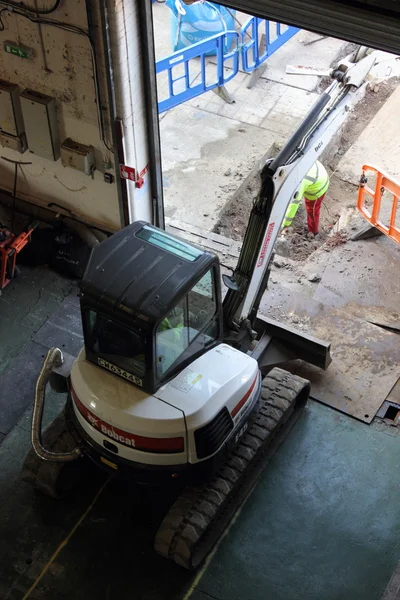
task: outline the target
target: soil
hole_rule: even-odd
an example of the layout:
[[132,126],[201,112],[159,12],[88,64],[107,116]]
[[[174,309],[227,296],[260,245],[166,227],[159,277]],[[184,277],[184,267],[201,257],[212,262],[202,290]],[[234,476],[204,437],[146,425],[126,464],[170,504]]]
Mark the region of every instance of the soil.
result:
[[[289,257],[294,260],[303,261],[319,247],[326,242],[344,209],[355,207],[357,195],[357,187],[342,181],[333,173],[330,182],[330,186],[325,200],[321,207],[320,222],[320,228],[318,236],[310,239],[307,235],[306,214],[304,206],[300,206],[292,226],[278,241],[276,245],[276,253],[282,256]],[[258,192],[259,178],[258,172],[252,174],[241,188],[237,192],[221,214],[219,221],[214,231],[232,239],[241,240],[245,232],[253,202]]]
[[[327,169],[330,175],[330,186],[321,208],[319,235],[315,239],[307,237],[306,216],[304,206],[300,206],[294,222],[285,235],[280,237],[276,245],[276,253],[297,261],[305,261],[312,253],[329,240],[326,248],[328,252],[331,244],[345,243],[343,239],[334,232],[337,228],[338,219],[356,207],[357,195],[357,186],[344,182],[335,175],[335,170],[341,158],[375,115],[399,84],[398,78],[393,78],[385,82],[370,87],[366,92],[365,96],[339,133],[334,138],[320,159]],[[256,167],[242,183],[225,206],[214,229],[215,232],[236,240],[243,239],[252,206],[259,190],[259,172]],[[348,46],[347,53],[351,52],[352,48]]]

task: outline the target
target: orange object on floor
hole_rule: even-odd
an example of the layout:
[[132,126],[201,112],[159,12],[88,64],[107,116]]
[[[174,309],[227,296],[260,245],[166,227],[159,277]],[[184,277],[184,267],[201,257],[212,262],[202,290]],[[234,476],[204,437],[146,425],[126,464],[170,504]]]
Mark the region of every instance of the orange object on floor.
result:
[[30,236],[39,224],[40,223],[36,222],[28,226],[27,230],[18,235],[18,236],[10,231],[5,226],[0,226],[0,291],[6,287],[16,275],[16,261],[17,255],[26,245],[30,240]]
[[[383,171],[373,166],[363,165],[363,172],[360,179],[358,196],[357,207],[360,212],[369,223],[396,242],[400,244],[400,213],[399,216],[399,225],[396,225],[396,217],[400,192],[400,184]],[[389,192],[393,197],[389,220],[386,224],[382,222],[380,216],[382,205],[382,197],[385,192]],[[371,189],[367,184],[368,180],[368,172],[372,176],[376,177],[375,190]],[[367,209],[365,205],[368,196],[373,199],[371,210]]]

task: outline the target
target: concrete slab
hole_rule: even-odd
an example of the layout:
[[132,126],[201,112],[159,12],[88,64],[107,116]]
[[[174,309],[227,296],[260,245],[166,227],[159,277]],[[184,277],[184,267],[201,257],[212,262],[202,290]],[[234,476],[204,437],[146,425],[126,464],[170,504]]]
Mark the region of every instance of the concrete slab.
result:
[[368,79],[372,81],[379,82],[392,77],[400,77],[400,63],[399,58],[397,55],[386,52],[380,51],[375,50],[373,53],[375,58],[375,63],[368,75]]
[[[249,79],[249,75],[242,73],[238,73],[237,76],[225,85],[226,89],[231,95],[234,100],[233,104],[228,104],[221,98],[217,97],[215,93],[209,92],[191,100],[188,104],[194,107],[223,116],[237,119],[255,125],[261,125],[262,120],[266,117],[269,111],[272,110],[285,93],[286,87],[261,80],[250,91],[247,86]],[[215,70],[215,65],[209,65],[209,68]]]
[[[208,229],[212,229],[225,202],[236,190],[258,160],[274,142],[282,143],[306,114],[316,99],[316,95],[311,93],[262,80],[250,91],[245,87],[244,76],[237,90],[235,104],[227,105],[211,91],[201,97],[201,102],[194,101],[177,107],[167,113],[160,123],[166,211],[167,216]],[[196,103],[206,108],[195,108]]]
[[[32,268],[21,266],[20,276],[4,290],[0,300],[0,329],[2,334],[0,352],[0,434],[8,434],[22,414],[33,401],[36,380],[48,348],[55,343],[61,346],[72,329],[67,319],[65,306],[55,319],[55,324],[64,325],[64,330],[57,330],[60,335],[51,337],[47,320],[61,306],[65,296],[69,307],[78,299],[67,296],[74,288],[76,294],[76,283],[44,267]],[[34,335],[39,335],[33,342]]]
[[328,68],[335,59],[339,56],[347,42],[333,38],[325,37],[321,39],[321,36],[312,32],[301,30],[268,59],[267,64],[267,69],[262,77],[266,79],[305,90],[314,91],[318,85],[321,78],[317,76],[294,75],[286,74],[286,66],[289,64],[294,65],[311,66],[317,68]]
[[387,171],[391,176],[400,180],[400,151],[398,142],[400,135],[400,122],[397,116],[400,110],[400,88],[397,88],[354,143],[339,162],[336,173],[341,179],[358,185],[363,165],[369,164]]
[[211,230],[217,220],[220,211],[227,199],[236,189],[249,170],[253,167],[256,161],[277,138],[276,134],[234,119],[224,118],[209,112],[198,110],[186,105],[181,105],[178,109],[169,112],[161,123],[161,131],[166,215],[177,220]]
[[233,104],[228,104],[211,91],[187,103],[192,106],[218,115],[236,119],[244,123],[255,125],[268,129],[275,128],[279,124],[282,137],[288,135],[298,124],[318,98],[317,94],[279,84],[263,79],[259,80],[250,91],[247,86],[248,76],[244,74],[239,75],[225,86],[235,100]]

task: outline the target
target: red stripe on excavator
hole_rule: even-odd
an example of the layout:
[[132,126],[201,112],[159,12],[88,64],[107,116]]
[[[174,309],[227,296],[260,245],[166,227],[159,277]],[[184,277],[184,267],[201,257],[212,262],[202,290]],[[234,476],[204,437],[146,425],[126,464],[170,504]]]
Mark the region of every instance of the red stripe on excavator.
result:
[[258,378],[258,374],[257,374],[250,388],[239,402],[234,408],[231,413],[233,419],[236,415],[241,409],[249,398],[256,384]]
[[109,424],[98,417],[87,408],[80,400],[71,385],[71,392],[73,401],[79,412],[86,421],[96,430],[106,437],[123,445],[138,450],[157,453],[179,453],[184,451],[184,437],[168,438],[150,438],[137,435],[124,431]]

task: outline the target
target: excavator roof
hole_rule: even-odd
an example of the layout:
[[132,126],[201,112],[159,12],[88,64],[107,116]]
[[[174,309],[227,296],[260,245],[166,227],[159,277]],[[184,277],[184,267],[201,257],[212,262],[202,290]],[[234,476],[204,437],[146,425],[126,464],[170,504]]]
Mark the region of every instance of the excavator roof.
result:
[[93,249],[86,271],[81,283],[81,293],[83,301],[87,301],[92,307],[110,316],[115,313],[120,318],[129,320],[133,317],[149,321],[156,321],[165,316],[212,265],[218,263],[217,257],[212,253],[199,248],[173,235],[142,221],[137,221],[114,234]]

